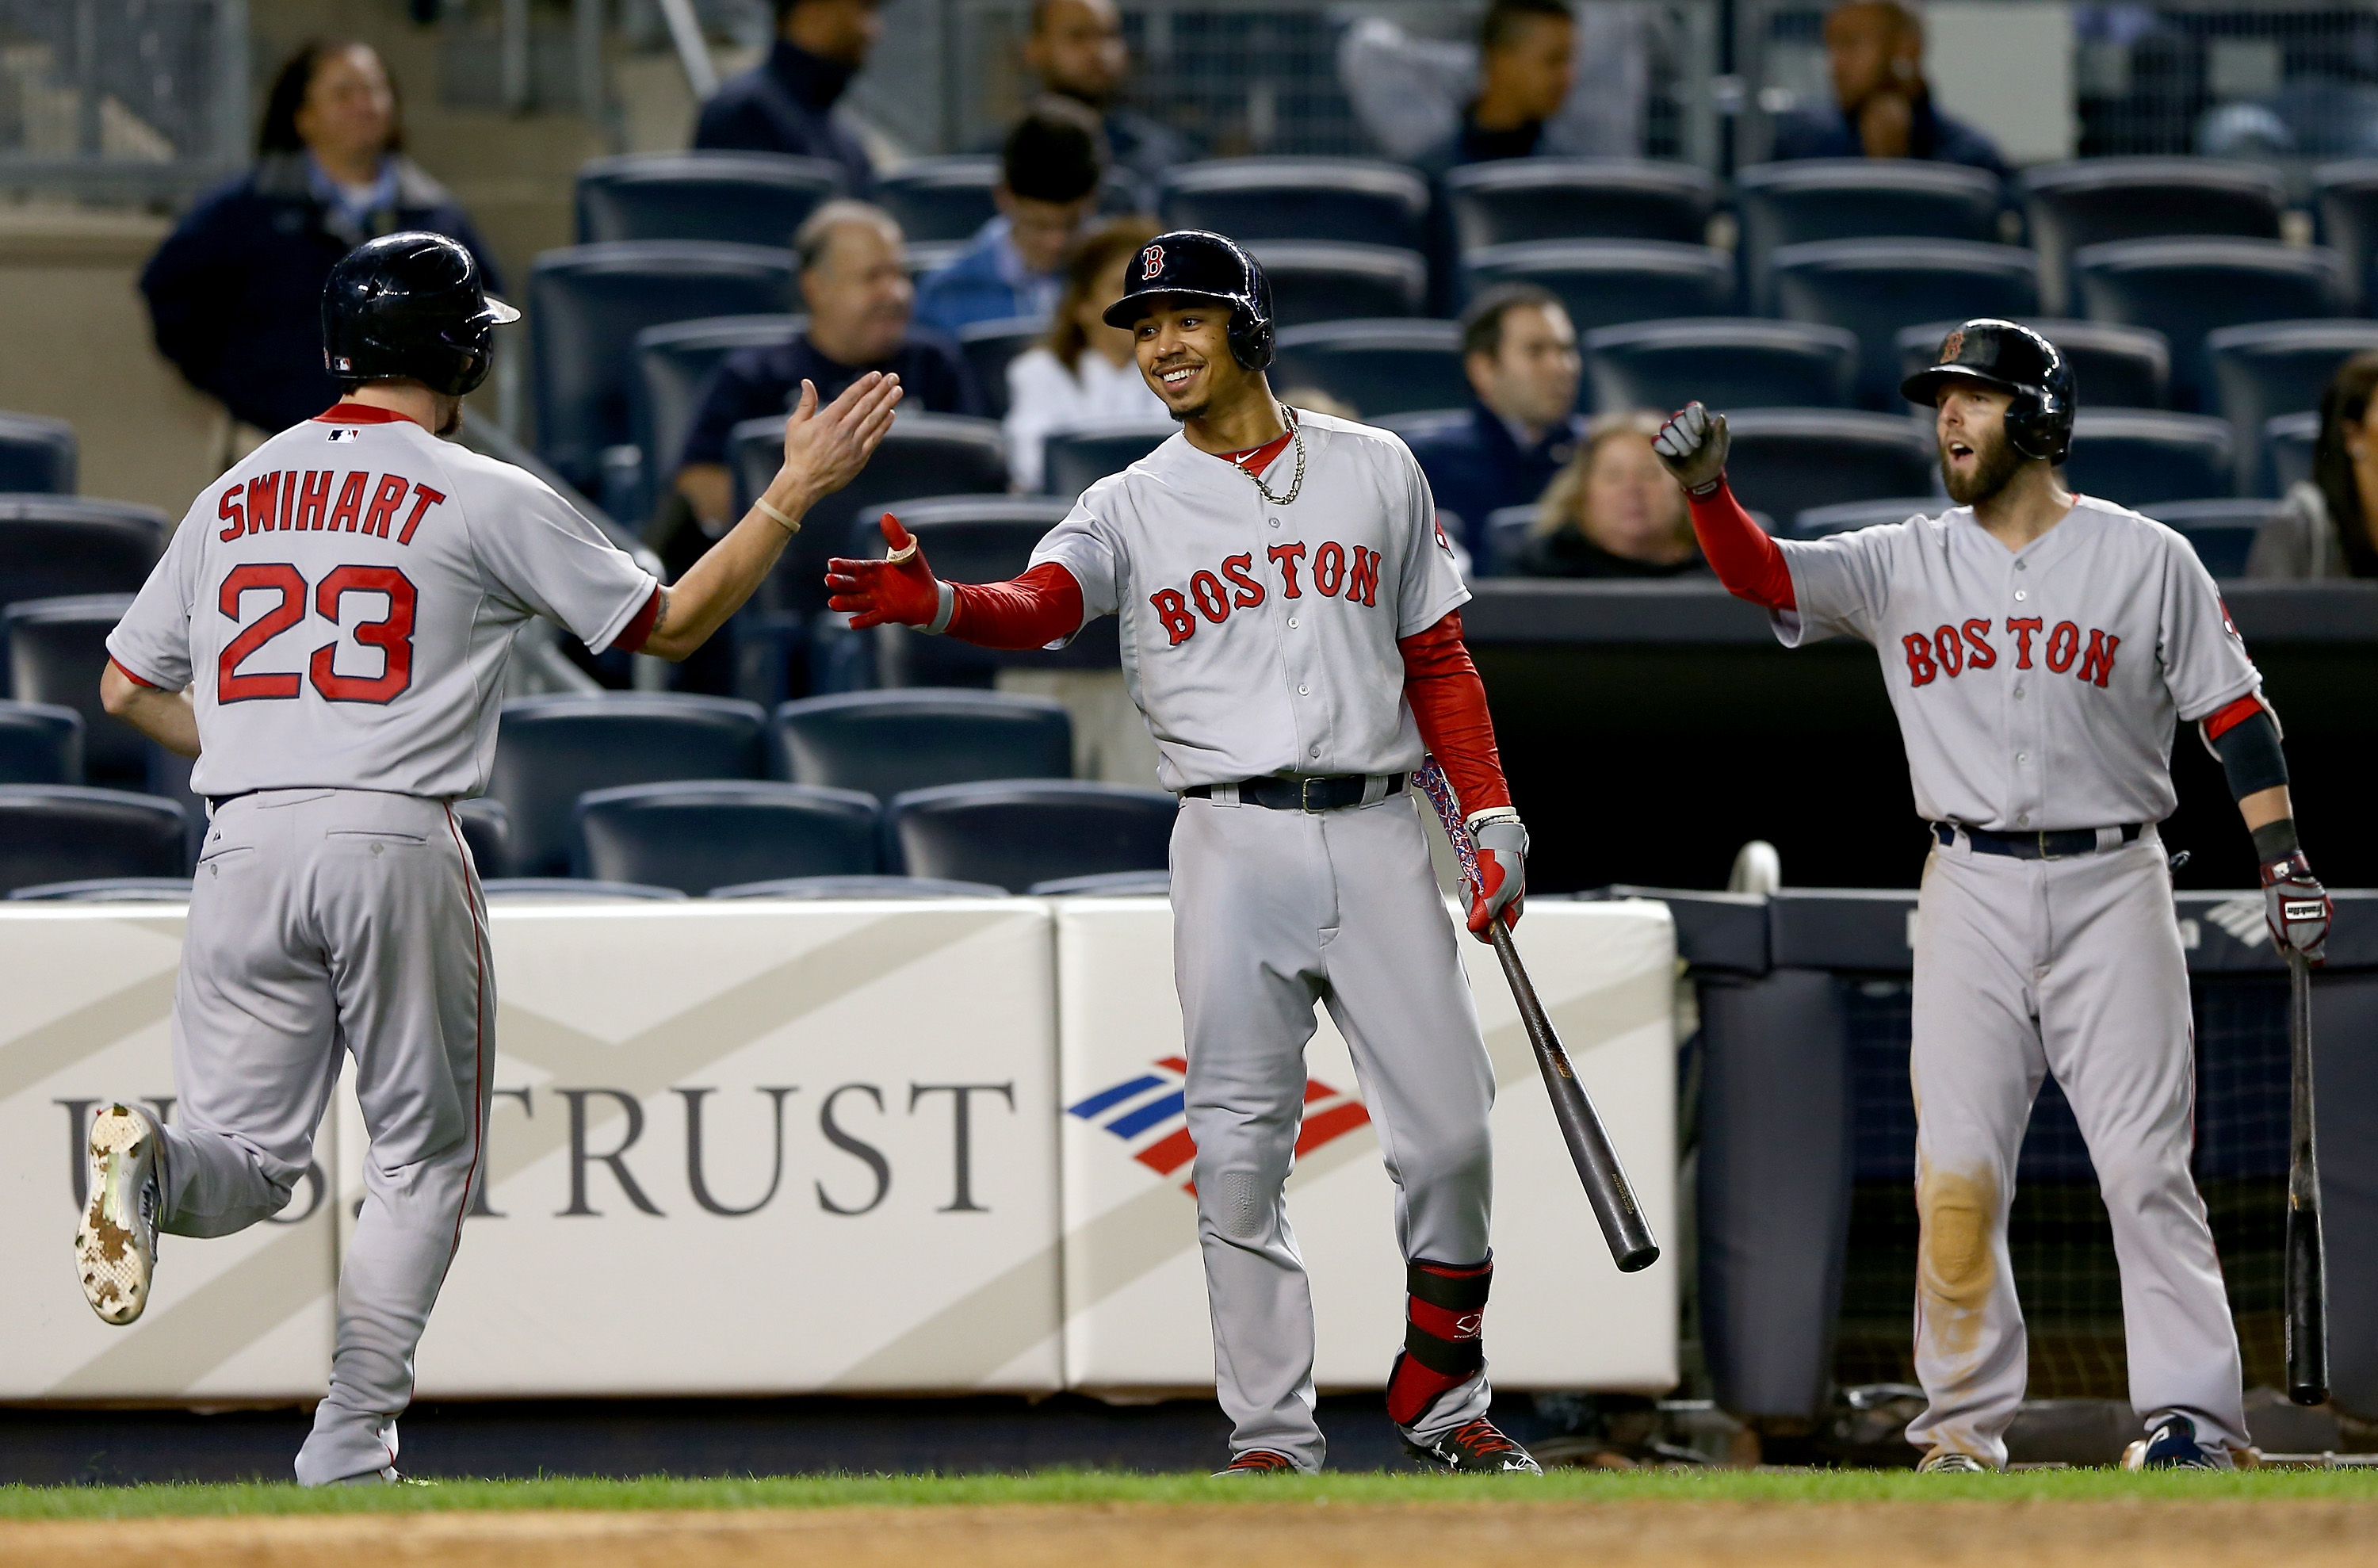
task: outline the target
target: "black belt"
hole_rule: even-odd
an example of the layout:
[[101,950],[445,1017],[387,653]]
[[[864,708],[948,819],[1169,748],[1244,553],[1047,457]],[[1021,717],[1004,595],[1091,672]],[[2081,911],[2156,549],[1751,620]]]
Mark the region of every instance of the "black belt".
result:
[[[1934,822],[1931,826],[1940,844],[1952,846],[1959,833],[1964,834],[1975,851],[2025,860],[2059,859],[2097,852],[2099,829],[2078,829],[2011,834]],[[2131,824],[2119,828],[2122,846],[2135,842],[2143,832],[2142,825]]]
[[[1276,810],[1318,812],[1342,809],[1363,804],[1376,776],[1349,775],[1295,777],[1267,776],[1243,780],[1234,786],[1196,785],[1184,789],[1181,793],[1187,798],[1213,799],[1218,790],[1236,790],[1238,802]],[[1389,775],[1379,799],[1398,794],[1408,789],[1408,774]]]

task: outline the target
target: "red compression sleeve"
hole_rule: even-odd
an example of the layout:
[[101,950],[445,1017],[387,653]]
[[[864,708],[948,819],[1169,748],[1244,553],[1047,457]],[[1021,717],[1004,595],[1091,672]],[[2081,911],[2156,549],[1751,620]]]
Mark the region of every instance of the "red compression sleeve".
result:
[[1405,691],[1424,745],[1445,769],[1465,816],[1494,807],[1513,804],[1501,766],[1483,682],[1463,641],[1460,615],[1454,610],[1425,630],[1399,641],[1405,672]]
[[952,585],[955,607],[945,633],[976,645],[1010,650],[1036,649],[1072,635],[1081,628],[1085,602],[1078,584],[1068,570],[1055,562],[1045,562],[1003,584]]
[[2239,699],[2203,720],[2204,737],[2209,742],[2216,742],[2238,724],[2264,711],[2260,697],[2251,694]]
[[1774,610],[1797,608],[1789,571],[1779,547],[1744,510],[1723,478],[1708,496],[1687,495],[1693,526],[1703,554],[1722,584],[1732,595]]

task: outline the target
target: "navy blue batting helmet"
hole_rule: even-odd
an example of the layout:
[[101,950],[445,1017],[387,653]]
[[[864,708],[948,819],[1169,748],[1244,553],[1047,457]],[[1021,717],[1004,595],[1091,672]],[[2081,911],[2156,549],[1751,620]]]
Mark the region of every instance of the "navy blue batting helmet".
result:
[[1152,309],[1170,299],[1195,300],[1229,306],[1231,313],[1225,332],[1234,359],[1246,369],[1258,372],[1270,365],[1275,355],[1271,287],[1259,265],[1246,250],[1227,237],[1204,231],[1182,230],[1161,234],[1140,249],[1130,268],[1123,296],[1102,312],[1107,324],[1129,329]]
[[483,382],[492,364],[492,327],[519,320],[517,309],[485,295],[477,263],[466,247],[445,235],[415,231],[379,236],[356,247],[333,266],[321,304],[326,368],[343,391],[370,380],[411,380],[446,395],[465,395]]
[[2023,455],[2061,464],[2070,450],[2077,402],[2077,377],[2060,351],[2044,335],[2012,321],[1978,318],[1961,324],[1946,336],[1931,367],[1906,379],[1900,391],[1908,400],[1928,406],[1935,404],[1941,386],[1959,380],[2011,394],[2013,400],[2004,416],[2010,443]]

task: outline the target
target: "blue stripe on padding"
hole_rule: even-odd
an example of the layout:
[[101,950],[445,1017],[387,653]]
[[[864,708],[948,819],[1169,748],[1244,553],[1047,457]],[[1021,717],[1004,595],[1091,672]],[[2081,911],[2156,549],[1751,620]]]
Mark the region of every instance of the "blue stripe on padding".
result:
[[1184,1092],[1177,1092],[1162,1096],[1120,1116],[1106,1125],[1108,1130],[1121,1138],[1128,1139],[1183,1111],[1185,1103]]
[[1165,1082],[1164,1079],[1149,1074],[1089,1097],[1069,1107],[1069,1114],[1086,1119],[1089,1119],[1123,1102],[1133,1098]]

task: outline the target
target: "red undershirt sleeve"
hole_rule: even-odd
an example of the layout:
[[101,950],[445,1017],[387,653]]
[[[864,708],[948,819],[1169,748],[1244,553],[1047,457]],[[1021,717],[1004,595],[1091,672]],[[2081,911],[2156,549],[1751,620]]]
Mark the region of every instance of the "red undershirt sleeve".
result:
[[2238,699],[2203,720],[2204,737],[2207,742],[2216,742],[2228,731],[2245,720],[2264,710],[2259,694],[2250,694]]
[[1085,602],[1079,585],[1066,567],[1050,561],[1030,568],[1007,583],[952,585],[954,608],[945,633],[975,645],[1009,650],[1037,649],[1071,636],[1081,628]]
[[1797,608],[1789,571],[1780,548],[1747,513],[1722,476],[1714,489],[1705,496],[1687,495],[1693,528],[1703,553],[1722,585],[1735,596],[1771,609],[1792,609]]
[[149,690],[165,690],[161,685],[145,678],[123,664],[120,660],[111,657],[109,662],[122,674],[136,684]]
[[1405,692],[1424,745],[1445,770],[1465,815],[1513,804],[1501,766],[1483,682],[1463,641],[1460,615],[1453,610],[1427,629],[1399,641],[1405,671]]
[[614,641],[611,646],[631,654],[641,652],[657,623],[662,605],[663,591],[657,585],[643,605]]

